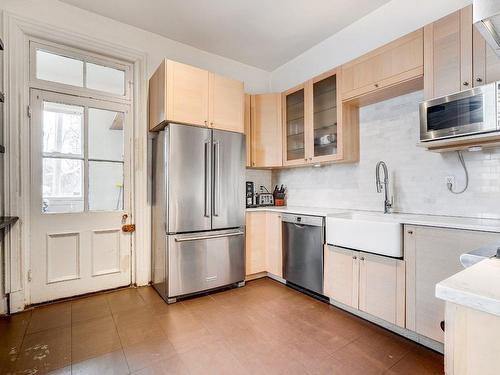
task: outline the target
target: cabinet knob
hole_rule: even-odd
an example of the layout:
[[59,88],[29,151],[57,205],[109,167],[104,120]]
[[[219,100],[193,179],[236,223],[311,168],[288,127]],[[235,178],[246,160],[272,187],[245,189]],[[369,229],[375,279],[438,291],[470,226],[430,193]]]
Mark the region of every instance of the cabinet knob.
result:
[[484,80],[482,78],[478,77],[477,79],[476,77],[476,82],[481,82]]
[[364,257],[360,257],[360,260],[363,261],[366,259]]
[[374,88],[378,88],[379,86],[379,84],[377,83],[373,85],[376,87]]
[[464,86],[468,86],[469,84],[469,82],[465,81],[463,83]]
[[411,235],[412,233],[413,235],[413,230],[408,230],[407,233]]
[[358,258],[355,256],[352,257],[354,260]]
[[205,126],[208,126],[208,121],[205,120],[204,123]]
[[210,122],[210,126],[213,126],[213,122]]

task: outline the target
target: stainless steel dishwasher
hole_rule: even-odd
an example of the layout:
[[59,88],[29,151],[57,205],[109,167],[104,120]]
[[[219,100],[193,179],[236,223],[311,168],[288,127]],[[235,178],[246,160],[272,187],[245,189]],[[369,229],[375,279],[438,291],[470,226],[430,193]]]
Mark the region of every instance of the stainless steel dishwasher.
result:
[[283,214],[282,218],[283,234],[283,274],[286,281],[319,294],[323,294],[323,252],[325,235],[324,222],[324,218],[322,217],[301,215]]

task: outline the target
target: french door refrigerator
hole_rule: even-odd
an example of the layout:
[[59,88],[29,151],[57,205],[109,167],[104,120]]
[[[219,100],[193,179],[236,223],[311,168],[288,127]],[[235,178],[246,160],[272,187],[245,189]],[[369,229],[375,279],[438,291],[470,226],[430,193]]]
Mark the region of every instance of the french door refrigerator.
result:
[[245,210],[245,136],[237,133],[185,125],[169,124],[163,131],[159,132],[153,140],[153,188],[152,201],[153,255],[152,260],[153,286],[168,303],[175,302],[178,297],[189,295],[231,284],[243,282],[245,274],[245,234],[244,230]]

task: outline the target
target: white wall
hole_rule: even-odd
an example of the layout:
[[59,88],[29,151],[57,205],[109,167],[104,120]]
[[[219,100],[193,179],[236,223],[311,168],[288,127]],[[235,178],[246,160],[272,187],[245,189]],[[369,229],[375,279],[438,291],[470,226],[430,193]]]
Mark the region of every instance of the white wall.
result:
[[489,149],[481,152],[465,152],[464,157],[469,171],[470,181],[468,190],[460,195],[451,194],[447,189],[444,178],[450,174],[456,177],[456,190],[461,189],[464,185],[464,173],[455,153],[439,154],[427,151],[416,145],[419,137],[419,122],[418,103],[423,100],[423,93],[421,91],[360,108],[360,163],[328,165],[320,168],[304,167],[273,172],[273,184],[285,184],[288,188],[288,205],[374,210],[383,211],[383,194],[376,193],[375,180],[375,165],[380,160],[384,160],[388,165],[395,201],[395,209],[399,212],[432,214],[456,216],[500,218],[500,148]]
[[270,73],[214,54],[209,53],[146,31],[113,20],[69,5],[55,0],[0,0],[0,9],[24,17],[29,18],[92,38],[120,45],[148,53],[148,70],[149,76],[165,57],[213,71],[223,75],[244,81],[246,91],[250,93],[269,91]]
[[273,91],[283,91],[322,73],[338,66],[421,27],[471,3],[471,0],[392,0],[386,4],[313,47],[294,59],[273,71],[271,78],[271,86]]
[[[207,69],[223,75],[244,81],[246,91],[250,93],[269,91],[270,73],[253,67],[188,46],[149,32],[88,12],[54,0],[0,0],[0,11],[22,18],[31,19],[54,30],[64,30],[70,33],[79,35],[81,39],[92,41],[97,40],[108,44],[112,44],[144,53],[147,57],[147,71],[150,76],[161,61],[165,57]],[[11,304],[16,310],[22,307],[24,291],[15,292],[16,297],[11,299]],[[149,257],[143,257],[144,261],[140,264],[142,276],[141,283],[149,279],[143,275],[149,272]],[[137,164],[142,167],[142,143],[138,143],[138,155]],[[6,45],[6,49],[13,51],[25,47],[20,45]],[[145,199],[144,202],[136,200],[137,204],[147,208],[149,204]],[[4,300],[0,297],[0,313],[4,312]],[[23,252],[22,248],[16,247],[16,251]],[[145,122],[141,127],[147,129]],[[0,290],[2,286],[3,277],[0,283]],[[25,274],[21,271],[21,279]],[[147,245],[145,251],[150,251]]]

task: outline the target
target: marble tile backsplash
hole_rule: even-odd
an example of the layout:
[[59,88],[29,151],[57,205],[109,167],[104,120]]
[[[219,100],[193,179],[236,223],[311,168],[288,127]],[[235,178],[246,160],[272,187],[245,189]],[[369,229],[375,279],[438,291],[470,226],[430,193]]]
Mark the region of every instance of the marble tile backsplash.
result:
[[419,122],[418,103],[423,100],[423,91],[419,91],[361,108],[360,113],[360,163],[328,165],[318,168],[306,167],[274,171],[272,177],[273,184],[285,184],[288,188],[288,205],[374,210],[383,211],[383,194],[376,193],[375,178],[375,165],[380,160],[384,160],[389,168],[391,192],[394,196],[395,211],[399,212],[456,216],[500,218],[500,148],[493,148],[478,152],[463,152],[470,178],[468,190],[462,194],[456,195],[448,192],[445,180],[446,176],[455,176],[455,190],[461,190],[465,182],[464,172],[455,152],[439,154],[427,151],[417,145],[419,137]]
[[267,189],[272,192],[272,175],[270,170],[266,170],[246,169],[246,181],[254,181],[255,187],[258,193],[260,186],[264,186]]

